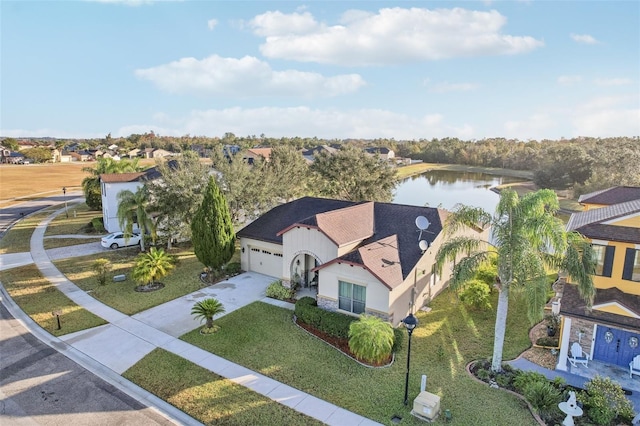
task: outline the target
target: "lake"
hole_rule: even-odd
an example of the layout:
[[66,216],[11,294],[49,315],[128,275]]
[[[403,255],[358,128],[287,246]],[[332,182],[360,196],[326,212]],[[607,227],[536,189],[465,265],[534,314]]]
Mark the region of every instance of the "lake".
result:
[[455,205],[459,203],[482,208],[489,212],[494,211],[500,196],[489,188],[507,183],[520,182],[525,180],[521,178],[507,177],[482,173],[435,170],[408,178],[399,183],[394,192],[393,203],[432,207],[440,207],[451,211]]

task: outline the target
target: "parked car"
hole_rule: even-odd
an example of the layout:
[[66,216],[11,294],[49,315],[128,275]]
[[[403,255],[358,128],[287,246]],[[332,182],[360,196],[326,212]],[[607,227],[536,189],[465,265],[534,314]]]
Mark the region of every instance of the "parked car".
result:
[[139,245],[141,237],[139,233],[135,232],[126,239],[123,232],[116,232],[106,236],[101,239],[101,245],[106,248],[110,248],[115,249],[128,246],[132,246]]

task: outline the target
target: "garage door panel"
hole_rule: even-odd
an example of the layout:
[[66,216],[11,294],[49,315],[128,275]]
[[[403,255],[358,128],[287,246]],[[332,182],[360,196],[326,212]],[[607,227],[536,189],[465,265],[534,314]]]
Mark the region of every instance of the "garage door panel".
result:
[[249,270],[251,271],[278,278],[281,276],[282,266],[282,253],[258,247],[251,247],[249,251]]

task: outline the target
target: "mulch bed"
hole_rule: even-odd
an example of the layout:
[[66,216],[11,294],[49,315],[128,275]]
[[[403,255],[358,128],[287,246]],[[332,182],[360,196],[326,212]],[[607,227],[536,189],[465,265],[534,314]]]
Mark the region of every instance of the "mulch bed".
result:
[[133,289],[137,292],[151,292],[159,290],[165,287],[164,283],[159,282],[155,282],[150,284],[145,285],[137,286]]

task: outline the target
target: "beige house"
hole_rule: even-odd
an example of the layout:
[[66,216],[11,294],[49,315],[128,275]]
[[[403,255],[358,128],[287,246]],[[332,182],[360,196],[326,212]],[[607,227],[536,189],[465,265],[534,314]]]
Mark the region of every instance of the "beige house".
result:
[[[317,304],[325,309],[356,315],[366,313],[380,317],[396,325],[410,313],[425,305],[446,287],[448,280],[434,273],[434,257],[443,240],[442,225],[447,212],[441,209],[376,202],[353,202],[309,197],[305,197],[274,208],[238,232],[241,248],[241,269],[272,276],[288,284],[292,283],[317,288]],[[464,232],[475,234],[486,231],[468,229]],[[443,275],[448,277],[450,269],[448,264]]]

